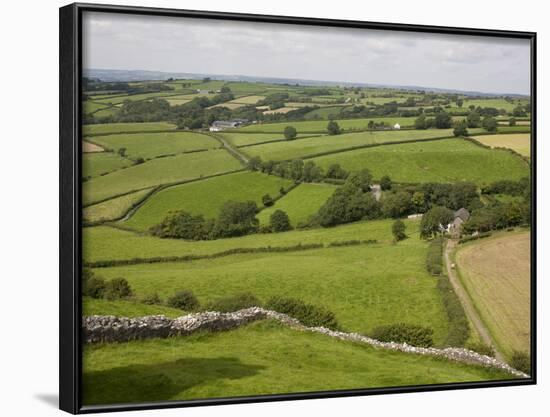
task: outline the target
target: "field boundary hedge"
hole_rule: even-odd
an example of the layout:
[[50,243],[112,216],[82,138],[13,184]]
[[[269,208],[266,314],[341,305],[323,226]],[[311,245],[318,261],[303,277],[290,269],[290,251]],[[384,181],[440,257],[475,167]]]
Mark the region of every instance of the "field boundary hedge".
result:
[[95,268],[102,268],[131,265],[171,262],[188,262],[196,260],[209,259],[214,259],[222,257],[240,254],[261,253],[277,253],[292,252],[316,249],[331,248],[341,246],[347,246],[363,244],[367,245],[378,243],[376,240],[365,240],[357,243],[347,245],[340,242],[330,242],[326,245],[322,243],[311,243],[305,244],[299,243],[295,245],[287,246],[269,246],[245,248],[234,248],[210,254],[196,255],[191,254],[189,255],[143,258],[139,257],[129,259],[125,259],[84,262],[84,267]]

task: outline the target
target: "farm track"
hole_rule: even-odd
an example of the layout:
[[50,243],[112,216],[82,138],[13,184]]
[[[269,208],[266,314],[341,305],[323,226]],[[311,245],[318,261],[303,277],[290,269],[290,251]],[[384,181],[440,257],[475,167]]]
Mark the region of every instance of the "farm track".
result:
[[249,160],[248,156],[238,150],[238,148],[234,147],[224,138],[218,135],[210,133],[205,133],[205,134],[214,138],[219,141],[226,150],[233,156],[237,159],[244,165],[248,164]]
[[462,284],[455,270],[452,266],[450,255],[456,246],[457,242],[454,240],[448,239],[444,249],[444,256],[448,278],[456,294],[460,300],[463,306],[467,316],[470,321],[474,326],[476,330],[485,344],[492,346],[495,351],[495,358],[501,362],[505,362],[504,356],[497,349],[497,345],[494,340],[488,329],[477,312],[471,299]]

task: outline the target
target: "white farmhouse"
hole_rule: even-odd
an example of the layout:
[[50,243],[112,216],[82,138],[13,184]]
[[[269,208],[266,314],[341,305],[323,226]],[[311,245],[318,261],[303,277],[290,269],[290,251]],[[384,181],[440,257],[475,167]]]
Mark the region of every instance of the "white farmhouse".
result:
[[396,123],[393,127],[394,130],[400,130],[401,127],[399,123]]

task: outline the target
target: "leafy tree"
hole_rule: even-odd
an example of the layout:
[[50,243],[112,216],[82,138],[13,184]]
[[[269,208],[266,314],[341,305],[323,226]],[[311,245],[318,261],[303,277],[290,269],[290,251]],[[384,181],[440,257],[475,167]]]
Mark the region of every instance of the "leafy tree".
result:
[[518,106],[513,109],[513,116],[516,117],[524,117],[526,116],[526,112],[524,108],[522,106]]
[[341,133],[341,131],[340,127],[336,121],[330,120],[327,126],[327,131],[329,135],[337,135]]
[[474,111],[472,111],[467,115],[466,120],[468,129],[469,128],[476,128],[481,126],[481,118],[479,113]]
[[270,219],[270,227],[273,232],[281,232],[290,230],[291,226],[289,218],[287,214],[283,210],[277,209],[271,214]]
[[126,153],[127,149],[124,147],[122,147],[117,150],[117,154],[121,157],[126,157]]
[[317,182],[323,179],[323,173],[321,168],[316,165],[313,161],[307,161],[303,167],[303,171],[302,180],[305,182]]
[[381,190],[386,191],[391,189],[392,187],[392,182],[391,178],[387,175],[383,175],[380,180],[380,184]]
[[411,207],[410,194],[404,191],[400,191],[387,194],[385,194],[382,200],[381,207],[382,213],[385,217],[398,218],[403,216],[409,212]]
[[262,162],[261,167],[261,171],[269,175],[272,173],[275,165],[275,163],[273,160],[270,160]]
[[421,221],[420,230],[420,236],[423,238],[429,238],[436,235],[440,232],[440,225],[446,225],[452,222],[454,218],[454,214],[452,210],[442,206],[434,206],[424,214]]
[[411,201],[413,209],[415,212],[420,213],[424,212],[426,210],[425,197],[425,193],[421,191],[415,191],[412,196]]
[[372,219],[379,217],[379,204],[370,192],[364,192],[359,188],[351,184],[347,184],[335,190],[333,194],[320,208],[317,215],[317,220],[321,226],[328,227],[351,222],[366,218]]
[[334,179],[346,179],[349,175],[348,171],[344,170],[339,164],[333,164],[328,167],[326,174],[326,177]]
[[397,220],[393,223],[392,228],[392,233],[396,241],[398,241],[402,240],[406,238],[406,232],[405,234],[406,227],[405,223],[401,220]]
[[464,102],[463,99],[457,99],[456,103],[459,108],[462,108]]
[[290,162],[290,177],[295,181],[299,181],[302,179],[303,173],[304,164],[303,160],[300,159],[296,159]]
[[188,290],[180,290],[170,297],[167,301],[168,306],[178,309],[186,311],[193,311],[198,309],[200,305],[198,300],[192,291]]
[[443,129],[450,128],[452,125],[452,119],[451,115],[446,112],[442,111],[438,113],[437,113],[435,117],[435,127],[439,129]]
[[369,170],[365,169],[364,169],[352,174],[347,178],[346,183],[354,186],[360,189],[364,192],[369,192],[372,181],[372,176]]
[[414,123],[415,129],[420,130],[422,130],[427,129],[426,118],[427,117],[423,114],[416,118],[416,119]]
[[232,93],[231,89],[229,88],[231,87],[226,86],[222,86],[220,90],[220,93],[225,93],[223,94]]
[[96,275],[92,270],[88,269],[84,269],[82,276],[82,295],[94,298],[103,298],[105,291],[106,287],[106,283],[104,279]]
[[252,171],[257,171],[261,169],[262,167],[262,162],[261,157],[257,156],[254,156],[249,159],[247,164],[247,168]]
[[512,116],[509,120],[509,126],[516,126],[517,122],[516,124],[516,119],[513,117]]
[[191,213],[181,210],[183,211],[175,211],[168,213],[161,223],[151,228],[150,231],[153,235],[164,238],[176,238],[194,240],[204,240],[210,238],[213,226],[213,221],[206,221],[202,215],[192,215]]
[[228,201],[223,204],[214,228],[214,235],[218,237],[231,237],[249,234],[257,232],[259,227],[259,223],[256,217],[256,214],[258,210],[255,201],[240,202]]
[[458,137],[459,136],[468,136],[467,123],[466,121],[461,121],[457,123],[456,124],[453,130],[453,132],[454,136]]
[[286,126],[284,130],[284,136],[287,140],[291,140],[297,137],[297,133],[296,129],[292,126]]
[[269,194],[265,194],[262,198],[262,202],[265,207],[273,206],[274,202],[272,198]]
[[489,132],[495,132],[497,131],[498,123],[496,119],[492,117],[485,117],[482,122],[482,124],[483,128]]

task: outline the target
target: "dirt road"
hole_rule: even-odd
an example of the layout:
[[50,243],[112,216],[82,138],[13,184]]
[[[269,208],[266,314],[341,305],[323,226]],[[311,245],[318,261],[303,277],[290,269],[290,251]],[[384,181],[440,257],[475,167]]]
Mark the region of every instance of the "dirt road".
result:
[[495,351],[495,355],[496,359],[505,362],[503,355],[498,351],[495,343],[490,333],[475,309],[472,301],[463,286],[455,270],[451,267],[452,263],[450,258],[450,254],[455,247],[458,241],[454,240],[448,239],[444,251],[444,258],[448,277],[455,292],[463,305],[465,312],[470,321],[473,325],[484,343],[493,347]]

